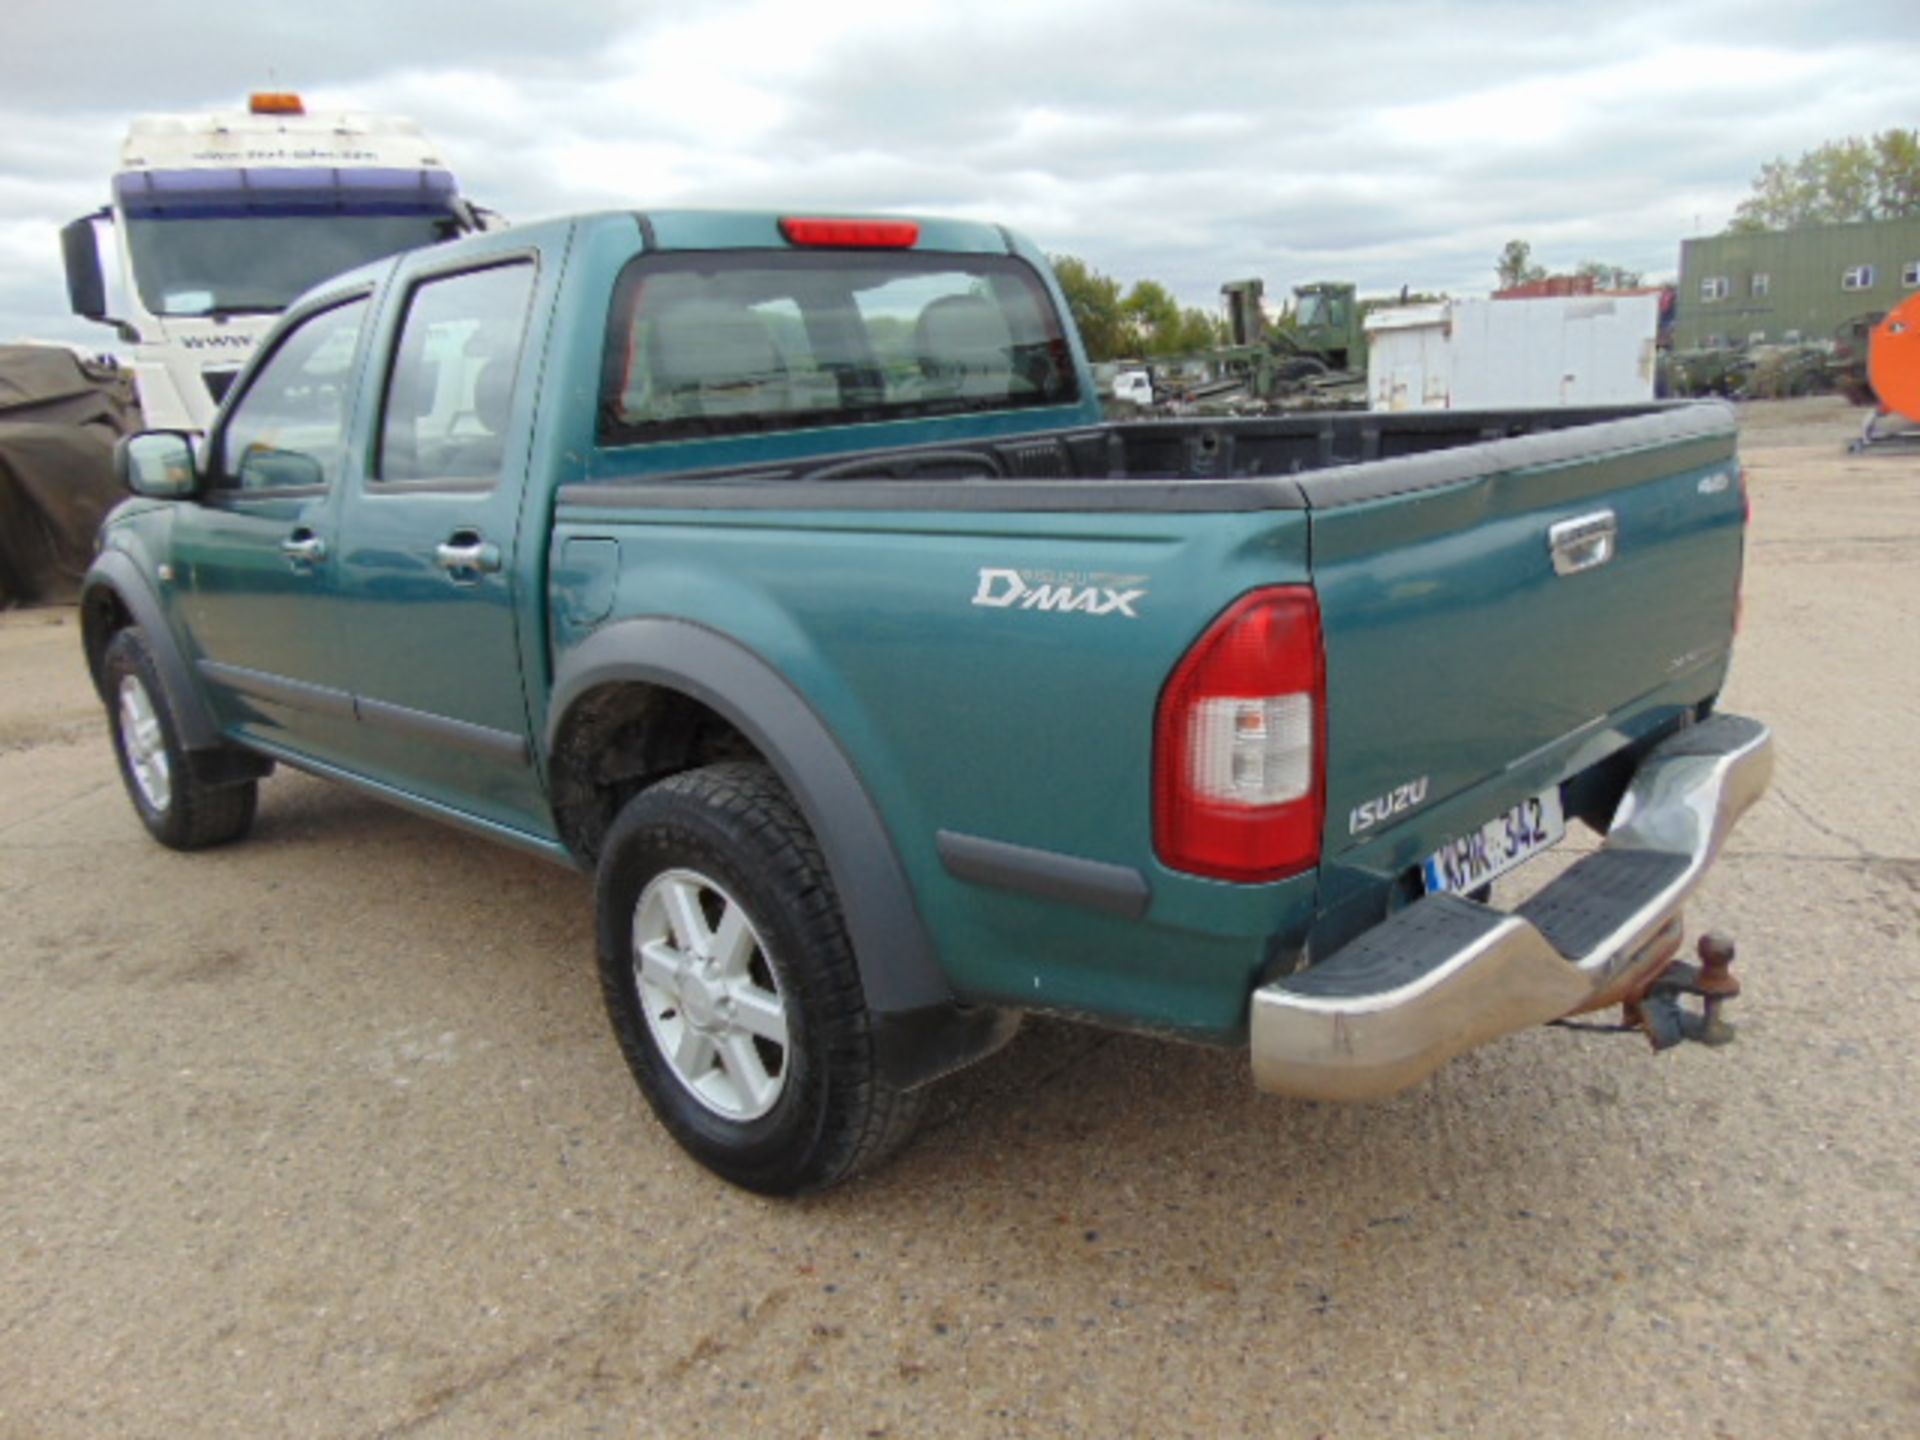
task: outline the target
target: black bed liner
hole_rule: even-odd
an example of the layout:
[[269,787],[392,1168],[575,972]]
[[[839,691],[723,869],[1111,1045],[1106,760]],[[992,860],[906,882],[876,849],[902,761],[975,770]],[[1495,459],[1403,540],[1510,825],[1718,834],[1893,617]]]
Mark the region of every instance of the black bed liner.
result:
[[847,452],[772,465],[600,479],[562,488],[562,505],[598,508],[1197,512],[1330,508],[1459,482],[1490,473],[1569,463],[1621,452],[1730,439],[1736,429],[1732,407],[1720,402],[1475,412],[1337,412],[1272,418],[1114,423],[952,445]]

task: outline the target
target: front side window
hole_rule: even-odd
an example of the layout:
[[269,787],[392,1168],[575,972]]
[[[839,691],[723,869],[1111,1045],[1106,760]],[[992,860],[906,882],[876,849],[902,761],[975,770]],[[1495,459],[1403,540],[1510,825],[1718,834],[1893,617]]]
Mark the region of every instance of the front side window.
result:
[[1904,266],[1902,273],[1902,285],[1907,288],[1913,288],[1920,287],[1920,260],[1907,262]]
[[1065,404],[1079,398],[1068,343],[1047,291],[1031,267],[1009,257],[884,252],[733,252],[644,257],[630,263],[615,290],[603,377],[601,440],[616,445],[683,437],[754,433]]
[[1766,272],[1755,272],[1751,277],[1750,292],[1753,297],[1764,297],[1768,295],[1770,290],[1770,274]]
[[1872,265],[1859,265],[1850,268],[1843,273],[1842,283],[1845,290],[1853,291],[1871,289],[1874,283],[1875,273]]
[[227,421],[218,442],[215,485],[244,492],[321,487],[329,481],[343,453],[352,364],[369,304],[364,296],[307,317],[285,336],[255,375]]
[[411,293],[386,388],[376,478],[386,482],[448,478],[494,478],[502,469],[509,420],[535,272],[532,262],[521,262],[429,280]]
[[1730,283],[1727,277],[1717,276],[1704,277],[1701,283],[1701,299],[1706,302],[1718,301],[1727,298],[1730,293]]

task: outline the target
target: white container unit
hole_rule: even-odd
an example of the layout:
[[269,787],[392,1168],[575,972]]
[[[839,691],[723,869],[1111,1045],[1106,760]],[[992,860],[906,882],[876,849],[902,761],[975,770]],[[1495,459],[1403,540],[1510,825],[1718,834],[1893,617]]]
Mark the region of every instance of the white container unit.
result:
[[1369,335],[1368,390],[1370,407],[1376,410],[1485,409],[1628,403],[1653,399],[1659,295],[1652,292],[1527,299],[1461,300],[1375,311],[1364,321]]

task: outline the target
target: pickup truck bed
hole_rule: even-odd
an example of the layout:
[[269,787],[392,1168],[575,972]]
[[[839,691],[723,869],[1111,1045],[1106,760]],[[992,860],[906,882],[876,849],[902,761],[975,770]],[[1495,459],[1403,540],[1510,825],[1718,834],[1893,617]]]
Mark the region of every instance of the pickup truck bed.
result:
[[[894,755],[900,768],[872,788],[894,834],[983,838],[1046,856],[1053,900],[1151,895],[1140,924],[1083,915],[1068,932],[973,886],[948,930],[978,937],[943,958],[970,996],[1033,1004],[1218,1042],[1244,1038],[1249,1012],[1239,1000],[1261,972],[1333,953],[1416,893],[1419,862],[1446,841],[1550,785],[1569,785],[1567,813],[1604,830],[1639,754],[1708,706],[1724,672],[1741,565],[1741,491],[1734,474],[1731,409],[1713,404],[1485,414],[1333,415],[1081,427],[1021,437],[651,476],[604,473],[558,492],[555,542],[617,537],[634,606],[656,585],[649,570],[771,526],[808,535],[808,547],[755,573],[754,587],[808,628],[806,651],[858,680],[858,706],[830,717],[869,767]],[[1313,582],[1324,632],[1330,765],[1315,918],[1252,950],[1220,936],[1259,926],[1233,889],[1192,890],[1156,865],[1140,792],[1110,782],[1150,771],[1153,717],[1164,679],[1195,635],[1189,587],[1223,595],[1297,578]],[[1546,532],[1554,519],[1607,511],[1619,550],[1584,574],[1557,575]],[[1130,615],[1053,608],[1103,600],[1076,582],[1110,574],[1149,578]],[[931,662],[876,645],[870,617],[883,613],[932,648]],[[914,887],[924,904],[956,879],[929,843]],[[1421,800],[1388,823],[1358,824],[1358,811],[1413,786]],[[808,600],[822,571],[836,576],[830,615]],[[955,772],[954,753],[993,755],[993,773]],[[932,533],[966,532],[963,556]],[[1173,944],[1187,956],[1180,967],[1153,958]],[[942,727],[954,715],[968,718],[964,742]],[[1069,808],[1039,801],[1050,792],[1078,797]],[[998,685],[991,705],[977,691],[985,676]]]
[[[611,462],[602,475],[562,491],[562,502],[644,506],[663,483],[682,504],[694,495],[708,508],[761,508],[781,497],[756,486],[835,483],[844,504],[870,509],[895,496],[913,508],[1008,509],[1243,510],[1321,507],[1433,487],[1501,468],[1557,463],[1691,439],[1724,455],[1734,431],[1732,408],[1717,401],[1481,412],[1328,412],[1255,419],[1157,420],[1068,427],[968,442],[835,451],[766,462],[657,472],[638,455],[631,468]],[[1126,481],[1127,488],[1108,491],[1047,489],[1045,481]],[[928,488],[927,481],[1004,481],[979,492]],[[1540,441],[1530,450],[1473,448],[1525,437]],[[1424,466],[1374,468],[1379,462],[1447,455]],[[913,484],[911,492],[848,488],[855,482]],[[831,494],[809,495],[810,504],[832,505]],[[1176,481],[1158,494],[1138,488]]]

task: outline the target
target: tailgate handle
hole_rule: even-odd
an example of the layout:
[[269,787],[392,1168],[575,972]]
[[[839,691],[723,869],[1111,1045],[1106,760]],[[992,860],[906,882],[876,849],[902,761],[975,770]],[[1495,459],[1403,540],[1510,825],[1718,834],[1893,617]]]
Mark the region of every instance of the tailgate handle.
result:
[[1548,533],[1549,545],[1556,574],[1564,576],[1595,568],[1612,560],[1616,548],[1617,524],[1615,513],[1609,509],[1563,521],[1551,526]]

